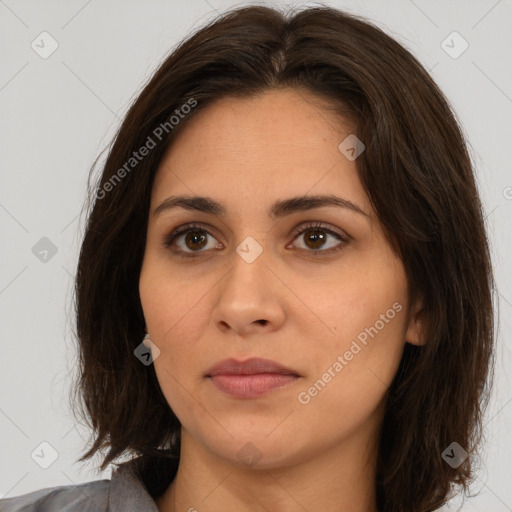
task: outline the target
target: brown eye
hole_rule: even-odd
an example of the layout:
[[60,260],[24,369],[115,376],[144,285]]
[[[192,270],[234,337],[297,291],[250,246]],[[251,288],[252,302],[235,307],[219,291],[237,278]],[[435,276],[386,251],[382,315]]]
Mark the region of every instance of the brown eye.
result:
[[184,241],[187,248],[194,250],[201,249],[207,244],[207,235],[205,235],[206,232],[202,230],[196,230],[192,231],[187,231]]
[[[169,248],[179,256],[190,257],[195,257],[208,252],[212,249],[222,249],[222,244],[218,243],[211,233],[205,229],[200,225],[188,224],[177,229],[164,238],[163,244],[165,248]],[[296,242],[300,242],[298,248],[302,251],[315,256],[328,255],[343,248],[349,241],[349,236],[338,233],[318,223],[313,223],[295,231],[294,241],[292,245],[297,249]]]
[[327,238],[325,234],[322,230],[315,229],[311,230],[304,231],[304,238],[306,245],[310,248],[314,249],[318,249],[322,247],[325,243],[326,239]]
[[[177,254],[185,256],[197,256],[211,248],[219,249],[223,247],[218,243],[216,244],[212,242],[216,239],[205,229],[199,225],[192,224],[188,224],[176,230],[164,238],[163,245],[167,248],[178,247],[175,249],[171,249],[177,253]],[[208,249],[209,240],[209,236],[212,240]]]
[[[298,228],[295,233],[295,240],[302,242],[302,246],[298,249],[302,249],[315,256],[320,255],[327,255],[333,252],[341,249],[347,244],[349,240],[348,236],[344,236],[318,223],[315,223],[305,226],[305,229]],[[333,242],[329,242],[329,239],[333,239]],[[295,241],[293,245],[297,244]]]

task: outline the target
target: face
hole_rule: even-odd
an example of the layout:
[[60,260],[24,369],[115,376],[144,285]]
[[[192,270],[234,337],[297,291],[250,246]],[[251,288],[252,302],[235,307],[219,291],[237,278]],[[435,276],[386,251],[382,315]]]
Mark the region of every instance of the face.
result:
[[[350,127],[311,94],[286,89],[244,99],[228,98],[217,101],[193,117],[174,142],[157,171],[152,192],[145,253],[140,278],[139,289],[148,332],[160,352],[153,363],[160,386],[188,440],[229,462],[270,468],[306,460],[326,451],[334,453],[358,443],[364,447],[377,436],[388,388],[398,368],[405,342],[419,343],[419,326],[416,320],[417,307],[408,304],[406,276],[400,259],[392,252],[358,177],[355,160],[337,147],[351,133]],[[245,360],[264,357],[288,369],[288,375],[272,373],[268,368],[251,369],[260,375],[210,376],[212,367],[225,359]],[[170,196],[207,196],[225,210],[208,211],[200,206],[159,208]],[[311,196],[328,196],[343,199],[338,204],[310,203]],[[303,202],[274,205],[304,195]]]

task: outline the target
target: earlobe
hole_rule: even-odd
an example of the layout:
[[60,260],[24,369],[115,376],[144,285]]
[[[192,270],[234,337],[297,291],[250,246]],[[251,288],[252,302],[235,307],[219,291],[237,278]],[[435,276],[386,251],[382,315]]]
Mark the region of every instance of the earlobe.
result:
[[418,300],[411,311],[408,326],[405,335],[405,341],[413,345],[422,346],[426,344],[425,333],[425,320],[424,309],[422,300]]
[[148,333],[146,331],[146,333],[143,339],[143,343],[146,347],[151,349],[151,346],[152,342]]

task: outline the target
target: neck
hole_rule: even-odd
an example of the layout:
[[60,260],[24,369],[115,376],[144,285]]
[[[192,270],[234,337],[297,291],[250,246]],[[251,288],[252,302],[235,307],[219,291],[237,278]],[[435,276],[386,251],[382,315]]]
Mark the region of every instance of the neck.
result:
[[336,447],[310,457],[303,457],[293,463],[275,464],[267,469],[252,469],[218,456],[196,441],[186,430],[182,429],[182,440],[180,464],[175,478],[167,490],[156,502],[161,512],[195,511],[202,512],[222,510],[226,512],[300,512],[315,510],[326,512],[377,512],[375,487],[376,473],[376,447],[368,444],[368,432],[359,431],[350,439]]

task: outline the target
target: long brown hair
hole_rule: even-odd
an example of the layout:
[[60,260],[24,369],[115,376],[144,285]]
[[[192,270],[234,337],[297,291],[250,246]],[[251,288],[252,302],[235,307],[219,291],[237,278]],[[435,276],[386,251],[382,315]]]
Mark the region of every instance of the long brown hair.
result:
[[[76,316],[80,363],[75,391],[83,418],[92,426],[94,442],[81,461],[106,450],[101,469],[123,454],[137,454],[148,460],[156,454],[179,456],[179,422],[161,392],[153,367],[143,365],[133,354],[144,334],[144,321],[137,285],[144,251],[151,189],[157,166],[176,135],[196,113],[221,96],[250,96],[276,88],[304,89],[322,98],[355,124],[355,132],[367,148],[357,160],[359,178],[383,226],[390,245],[401,258],[407,275],[410,301],[422,297],[426,322],[426,345],[419,347],[406,344],[400,367],[392,383],[381,434],[376,485],[379,509],[386,512],[426,512],[445,504],[455,483],[467,490],[474,475],[474,461],[482,439],[482,417],[489,398],[493,373],[494,342],[493,297],[494,285],[483,214],[464,137],[446,99],[424,68],[406,49],[370,22],[329,7],[308,8],[288,15],[269,7],[244,7],[227,12],[182,42],[159,67],[129,110],[108,153],[99,182],[90,187],[90,208],[76,276]],[[455,441],[471,456],[455,468],[441,455]],[[143,158],[135,158],[133,153],[152,145]]]

